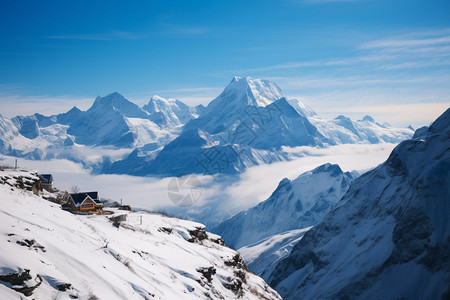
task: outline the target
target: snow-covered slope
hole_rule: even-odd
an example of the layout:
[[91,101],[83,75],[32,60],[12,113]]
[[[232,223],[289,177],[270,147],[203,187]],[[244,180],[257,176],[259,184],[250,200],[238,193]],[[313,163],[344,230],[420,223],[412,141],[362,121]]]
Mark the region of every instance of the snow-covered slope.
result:
[[306,232],[313,227],[309,227],[304,229],[297,229],[270,236],[255,243],[238,249],[248,267],[251,271],[265,279],[267,279],[273,271],[278,262],[289,255],[294,245],[298,243]]
[[270,282],[285,299],[448,299],[450,295],[450,220],[450,108],[429,127],[417,130],[413,139],[402,142],[394,150],[386,162],[356,179],[335,209],[319,224],[306,233],[300,242],[294,246],[290,255],[276,266],[270,277]]
[[315,111],[311,108],[310,107],[305,105],[298,99],[287,99],[288,103],[301,115],[305,117],[312,117],[317,115]]
[[227,244],[237,249],[254,243],[270,236],[290,230],[306,228],[320,222],[327,213],[332,210],[341,197],[347,190],[352,180],[352,176],[349,172],[344,173],[338,165],[325,164],[311,171],[302,174],[292,181],[286,178],[281,181],[277,188],[269,198],[256,206],[240,213],[222,223],[213,229],[213,232],[221,235]]
[[226,247],[218,236],[205,232],[202,224],[182,220],[152,213],[116,211],[116,215],[127,214],[127,220],[121,223],[119,228],[114,227],[107,217],[112,216],[89,215],[74,215],[61,209],[59,205],[45,200],[27,191],[0,184],[0,294],[2,299],[24,299],[24,294],[31,294],[32,299],[234,299],[282,299],[263,280],[247,270],[238,252]]
[[312,115],[309,120],[318,130],[322,135],[337,144],[346,143],[354,144],[361,143],[370,143],[374,144],[382,142],[395,143],[410,138],[413,132],[410,128],[394,128],[385,126],[375,122],[373,118],[369,116],[365,116],[362,120],[354,121],[347,117],[341,115],[332,120],[323,119],[316,115]]

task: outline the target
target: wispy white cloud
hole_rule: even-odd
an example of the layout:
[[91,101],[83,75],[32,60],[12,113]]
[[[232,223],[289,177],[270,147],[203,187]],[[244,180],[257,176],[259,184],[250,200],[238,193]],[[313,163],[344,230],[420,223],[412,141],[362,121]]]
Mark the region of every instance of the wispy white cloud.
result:
[[442,36],[444,37],[430,38],[409,39],[407,40],[392,39],[380,40],[372,41],[364,43],[360,46],[360,49],[388,48],[411,47],[420,47],[434,45],[445,45],[450,43],[450,36]]
[[[160,178],[130,176],[126,175],[92,175],[78,164],[65,160],[35,161],[19,159],[19,166],[37,170],[43,173],[53,173],[55,186],[63,190],[70,190],[72,185],[78,185],[82,191],[97,190],[101,198],[108,198],[118,201],[122,200],[134,207],[152,210],[158,210],[164,208],[168,211],[174,209],[186,217],[195,215],[205,207],[212,207],[216,213],[224,212],[221,214],[226,217],[255,205],[268,198],[277,186],[280,180],[286,177],[293,179],[302,173],[327,162],[339,164],[344,171],[358,170],[363,171],[374,167],[385,160],[395,145],[391,144],[380,144],[376,145],[342,145],[324,149],[318,149],[311,147],[301,147],[294,151],[304,151],[312,155],[303,157],[289,162],[282,162],[252,167],[240,175],[213,182],[211,176],[199,176],[203,189],[200,201],[194,206],[183,209],[176,208],[169,199],[167,190],[170,178],[158,179]],[[15,159],[11,157],[6,157],[2,163],[13,164]]]
[[147,35],[139,33],[132,32],[118,31],[111,31],[106,33],[88,34],[66,34],[47,36],[47,38],[52,39],[78,40],[87,40],[100,41],[123,40],[132,40],[146,38]]

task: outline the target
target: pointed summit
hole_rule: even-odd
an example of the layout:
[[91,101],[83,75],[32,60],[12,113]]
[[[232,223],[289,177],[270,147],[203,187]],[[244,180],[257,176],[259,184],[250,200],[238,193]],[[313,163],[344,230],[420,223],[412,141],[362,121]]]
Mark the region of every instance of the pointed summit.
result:
[[191,107],[179,100],[171,98],[164,98],[157,95],[153,95],[150,99],[148,103],[141,108],[145,111],[149,113],[149,119],[159,125],[166,126],[176,126],[187,123],[189,121],[197,117],[199,113],[195,107]]
[[234,77],[228,85],[224,90],[222,94],[216,99],[221,98],[222,95],[227,97],[232,96],[234,98],[239,100],[246,105],[253,105],[257,106],[264,107],[283,97],[281,93],[281,89],[274,83],[267,80],[255,79],[248,77]]
[[123,115],[127,117],[134,118],[146,118],[148,117],[147,113],[143,111],[140,107],[133,103],[128,100],[117,92],[115,92],[103,97],[98,96],[95,100],[93,106],[87,111],[105,112],[109,109],[113,108],[114,110],[119,112]]
[[363,117],[362,121],[371,122],[371,123],[375,123],[375,121],[371,116],[367,115]]

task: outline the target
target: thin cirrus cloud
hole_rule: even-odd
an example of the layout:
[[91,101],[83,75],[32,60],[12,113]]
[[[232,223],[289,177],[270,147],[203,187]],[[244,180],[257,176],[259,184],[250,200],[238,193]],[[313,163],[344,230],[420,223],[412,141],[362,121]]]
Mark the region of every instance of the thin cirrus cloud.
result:
[[450,36],[442,36],[444,37],[417,39],[396,40],[390,39],[392,40],[378,40],[365,43],[360,46],[361,49],[387,48],[410,47],[417,47],[435,45],[448,45],[450,42]]
[[109,32],[104,33],[84,34],[65,34],[45,36],[49,39],[74,40],[83,40],[102,41],[125,40],[136,40],[145,39],[155,35],[170,36],[193,36],[202,35],[211,32],[212,28],[198,27],[192,27],[168,24],[162,26],[161,25],[162,29],[156,30],[151,30],[147,32],[136,32],[118,31],[114,30]]
[[103,41],[120,40],[125,40],[140,39],[148,37],[143,34],[131,32],[119,31],[112,31],[107,33],[91,34],[67,34],[47,36],[47,38],[52,39],[56,39],[89,40]]
[[[439,59],[450,56],[450,37],[447,30],[440,30],[438,31],[418,32],[399,37],[394,37],[387,39],[375,40],[363,43],[355,49],[357,55],[350,57],[335,59],[327,59],[311,61],[302,61],[277,64],[264,67],[252,68],[229,71],[233,73],[263,72],[293,69],[314,68],[340,66],[358,65],[362,63],[369,64],[373,64],[375,69],[405,69],[446,65],[449,63]],[[384,62],[388,65],[383,66]],[[395,64],[391,63],[395,60]]]

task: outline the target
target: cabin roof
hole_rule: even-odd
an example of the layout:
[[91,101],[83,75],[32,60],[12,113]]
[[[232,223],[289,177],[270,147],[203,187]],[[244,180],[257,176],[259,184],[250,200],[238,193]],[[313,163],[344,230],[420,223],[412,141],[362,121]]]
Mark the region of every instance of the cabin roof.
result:
[[52,174],[41,174],[40,176],[43,180],[48,182],[52,182],[53,180]]
[[80,206],[88,197],[92,200],[93,200],[95,204],[99,205],[103,204],[99,201],[98,196],[98,192],[85,192],[81,193],[71,193],[70,196],[75,206]]

